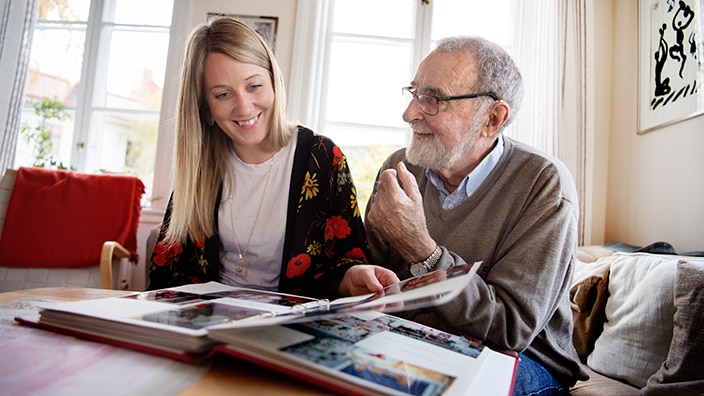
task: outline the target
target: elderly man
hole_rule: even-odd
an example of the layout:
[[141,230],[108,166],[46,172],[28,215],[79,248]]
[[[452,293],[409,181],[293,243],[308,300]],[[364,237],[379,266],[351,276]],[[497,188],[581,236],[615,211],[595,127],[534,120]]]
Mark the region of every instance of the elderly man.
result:
[[520,360],[513,394],[564,394],[578,380],[587,378],[572,343],[572,318],[568,297],[577,245],[578,202],[574,183],[566,167],[559,161],[500,133],[514,118],[519,108],[523,92],[521,75],[510,56],[496,44],[477,37],[454,37],[439,41],[437,46],[419,65],[411,85],[402,90],[411,100],[403,116],[413,130],[411,144],[389,156],[382,166],[365,216],[367,236],[372,252],[372,261],[390,268],[402,279],[436,269],[444,269],[467,262],[484,261],[477,276],[456,300],[435,308],[404,313],[410,319],[454,333],[480,339],[492,348],[518,351]]

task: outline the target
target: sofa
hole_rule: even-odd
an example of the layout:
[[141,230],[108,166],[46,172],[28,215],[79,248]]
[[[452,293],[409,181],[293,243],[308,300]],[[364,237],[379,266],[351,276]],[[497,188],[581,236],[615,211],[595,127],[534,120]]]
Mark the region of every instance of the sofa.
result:
[[589,380],[579,382],[570,389],[570,395],[610,395],[704,395],[704,257],[629,251],[618,251],[602,246],[580,246],[570,294],[574,323],[573,343],[590,376]]

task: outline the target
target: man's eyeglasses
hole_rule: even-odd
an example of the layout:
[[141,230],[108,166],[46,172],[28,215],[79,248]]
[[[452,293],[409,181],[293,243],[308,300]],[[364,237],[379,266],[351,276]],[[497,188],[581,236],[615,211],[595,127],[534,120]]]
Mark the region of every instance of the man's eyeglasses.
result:
[[490,97],[496,101],[501,100],[492,92],[477,93],[454,96],[439,96],[423,94],[418,94],[415,87],[405,87],[401,89],[403,93],[410,102],[414,97],[417,101],[422,111],[428,115],[436,115],[439,111],[439,102],[444,101],[448,101],[481,97]]

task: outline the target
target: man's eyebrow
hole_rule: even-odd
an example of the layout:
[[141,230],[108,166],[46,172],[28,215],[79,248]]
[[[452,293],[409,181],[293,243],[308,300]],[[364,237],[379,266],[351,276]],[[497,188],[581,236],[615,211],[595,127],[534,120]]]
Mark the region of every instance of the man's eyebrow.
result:
[[444,96],[445,94],[444,90],[440,88],[431,86],[425,87],[420,88],[413,85],[416,89],[419,92],[424,94],[440,96]]
[[414,80],[410,82],[410,87],[414,88],[418,93],[425,94],[440,96],[444,96],[444,90],[438,87],[431,86],[419,87],[416,81]]

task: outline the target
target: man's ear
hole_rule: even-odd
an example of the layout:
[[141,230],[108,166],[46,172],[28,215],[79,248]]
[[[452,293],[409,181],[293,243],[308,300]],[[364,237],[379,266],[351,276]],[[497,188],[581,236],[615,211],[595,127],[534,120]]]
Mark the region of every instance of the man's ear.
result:
[[489,111],[488,118],[486,126],[493,135],[507,122],[510,114],[510,109],[507,103],[502,100],[500,100],[494,103],[493,103]]

